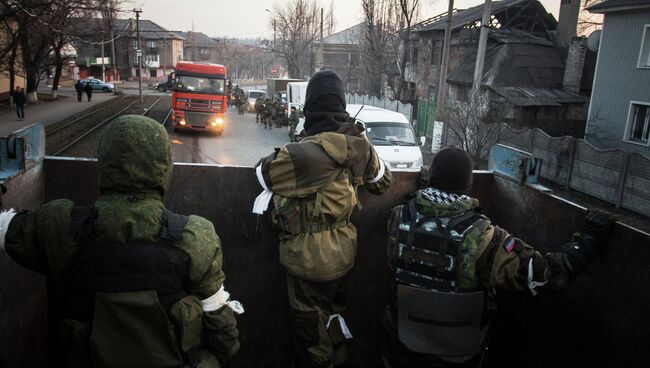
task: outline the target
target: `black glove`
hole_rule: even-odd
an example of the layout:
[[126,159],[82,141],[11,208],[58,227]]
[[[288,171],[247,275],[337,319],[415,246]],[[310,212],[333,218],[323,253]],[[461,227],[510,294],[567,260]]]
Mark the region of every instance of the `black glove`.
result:
[[599,210],[593,210],[586,215],[584,224],[582,226],[580,232],[576,233],[570,243],[566,244],[564,255],[565,264],[574,276],[582,273],[586,268],[596,257],[599,249],[605,245],[608,236],[612,225],[615,221],[615,217],[611,214],[605,211]]
[[593,210],[588,212],[585,218],[585,221],[581,229],[581,234],[587,234],[593,237],[603,245],[606,241],[612,226],[617,219],[612,214],[602,210]]

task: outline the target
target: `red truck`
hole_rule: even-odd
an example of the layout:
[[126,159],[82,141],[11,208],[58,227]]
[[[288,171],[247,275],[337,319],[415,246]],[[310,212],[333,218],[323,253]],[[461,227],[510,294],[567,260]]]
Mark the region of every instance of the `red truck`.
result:
[[172,98],[172,123],[175,131],[184,130],[209,131],[220,135],[224,129],[227,103],[226,67],[222,65],[181,61],[176,64]]

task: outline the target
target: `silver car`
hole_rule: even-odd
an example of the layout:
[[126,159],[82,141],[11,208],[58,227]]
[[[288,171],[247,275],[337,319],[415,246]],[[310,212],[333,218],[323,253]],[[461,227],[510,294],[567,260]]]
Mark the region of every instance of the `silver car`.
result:
[[90,84],[93,90],[100,90],[104,92],[112,92],[114,89],[114,85],[110,83],[106,83],[103,81],[98,79],[91,78],[84,80],[81,80],[85,87],[86,84]]

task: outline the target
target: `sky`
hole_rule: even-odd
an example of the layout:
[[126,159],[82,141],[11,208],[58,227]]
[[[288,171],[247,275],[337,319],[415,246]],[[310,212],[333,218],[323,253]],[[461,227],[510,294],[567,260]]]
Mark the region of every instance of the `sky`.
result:
[[[273,33],[269,20],[270,14],[265,9],[271,10],[277,4],[284,3],[281,0],[151,0],[132,0],[133,6],[142,8],[141,18],[151,20],[172,31],[187,31],[192,30],[204,33],[212,37],[261,38],[271,38]],[[361,0],[321,0],[327,11],[330,1],[334,4],[337,31],[345,29],[362,21]],[[446,11],[448,4],[446,0],[420,0],[421,6],[421,19],[425,19]],[[558,18],[560,0],[541,0],[548,11]],[[455,7],[461,9],[477,5],[485,0],[455,0]]]

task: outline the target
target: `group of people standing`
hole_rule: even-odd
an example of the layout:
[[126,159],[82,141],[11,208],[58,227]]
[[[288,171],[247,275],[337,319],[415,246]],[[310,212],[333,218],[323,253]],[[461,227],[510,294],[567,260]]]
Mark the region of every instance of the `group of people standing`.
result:
[[75,84],[74,86],[77,93],[77,98],[79,102],[82,102],[82,96],[84,91],[87,97],[87,101],[90,102],[92,97],[93,90],[91,84],[89,83],[82,83],[79,79]]
[[286,114],[281,102],[277,99],[275,100],[269,97],[261,96],[256,99],[254,106],[256,114],[256,122],[263,124],[264,128],[272,129],[274,125],[278,128],[289,122]]
[[[224,288],[222,244],[210,220],[197,216],[182,216],[165,209],[163,201],[172,172],[171,146],[164,127],[145,116],[122,116],[103,131],[98,156],[100,197],[92,208],[81,208],[64,199],[49,202],[32,212],[0,212],[0,249],[24,266],[49,276],[60,300],[60,339],[69,367],[223,367],[239,348],[239,335],[235,315],[245,312]],[[391,299],[382,322],[384,333],[384,360],[387,367],[475,367],[485,343],[489,291],[499,288],[537,293],[541,288],[561,289],[583,272],[605,243],[613,220],[608,213],[590,211],[582,227],[561,252],[543,254],[494,224],[480,210],[477,199],[468,196],[472,186],[472,159],[461,149],[446,148],[434,158],[427,179],[427,188],[414,193],[387,218],[390,235],[388,245]],[[254,201],[253,214],[270,213],[269,219],[279,233],[279,260],[286,270],[290,322],[293,329],[294,367],[340,368],[347,365],[346,341],[354,336],[344,319],[350,270],[354,267],[358,232],[351,220],[354,209],[362,209],[357,190],[360,185],[376,196],[388,192],[394,177],[367,139],[362,126],[352,121],[347,113],[342,80],[332,71],[316,72],[308,84],[304,108],[306,137],[300,142],[288,144],[260,160],[254,171],[263,191]]]

